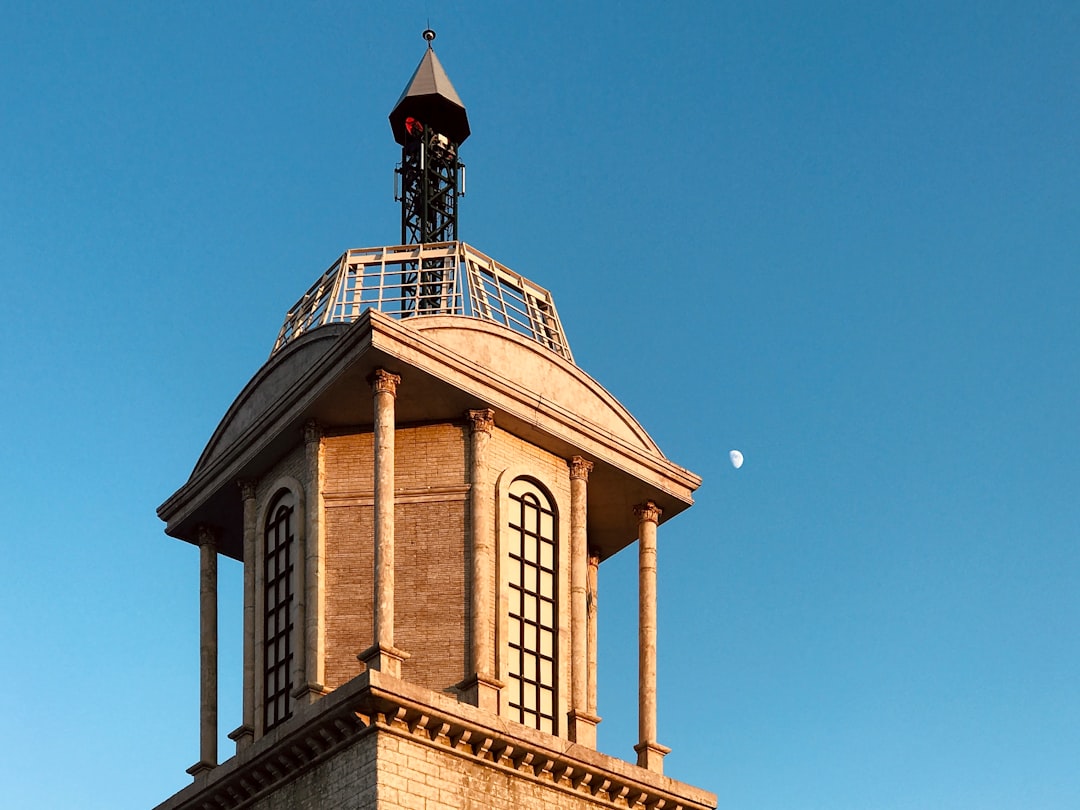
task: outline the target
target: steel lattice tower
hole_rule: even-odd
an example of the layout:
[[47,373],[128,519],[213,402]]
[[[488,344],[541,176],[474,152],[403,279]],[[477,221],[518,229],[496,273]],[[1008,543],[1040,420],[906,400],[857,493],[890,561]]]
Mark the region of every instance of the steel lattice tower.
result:
[[[395,139],[402,147],[401,163],[396,171],[399,179],[397,197],[401,203],[401,244],[423,244],[458,241],[458,198],[463,192],[463,165],[458,158],[458,148],[470,133],[466,111],[430,44],[436,35],[428,28],[423,34],[428,43],[428,49],[389,117]],[[443,276],[441,262],[435,259],[403,277],[403,291],[415,299],[415,314],[438,312],[444,308]]]

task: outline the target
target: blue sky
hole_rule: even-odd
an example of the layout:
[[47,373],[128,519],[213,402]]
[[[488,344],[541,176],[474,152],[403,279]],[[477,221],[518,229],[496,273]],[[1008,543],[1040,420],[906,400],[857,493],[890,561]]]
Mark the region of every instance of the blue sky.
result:
[[[0,3],[0,267],[8,294],[2,373],[4,545],[12,569],[0,597],[4,660],[0,777],[7,807],[151,807],[185,784],[197,753],[197,551],[165,536],[153,510],[185,480],[218,419],[268,354],[285,310],[343,250],[398,240],[390,171],[399,157],[385,118],[424,50],[419,33],[431,18],[438,53],[471,115],[462,238],[553,292],[578,363],[629,407],[672,459],[704,477],[695,508],[660,528],[660,730],[670,776],[716,791],[724,809],[1075,808],[1080,800],[1080,368],[1080,47],[1080,7],[1072,2],[1003,3],[415,3],[189,3]],[[635,741],[635,559],[626,553],[606,563],[601,575],[601,748],[627,758]],[[239,666],[238,565],[222,566],[222,732],[239,724]],[[734,446],[747,456],[737,472],[726,457]]]

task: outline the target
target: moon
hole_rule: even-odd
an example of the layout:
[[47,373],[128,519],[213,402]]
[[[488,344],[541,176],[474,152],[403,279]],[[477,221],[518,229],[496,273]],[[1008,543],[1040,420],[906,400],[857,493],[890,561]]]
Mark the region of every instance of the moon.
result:
[[729,453],[730,460],[732,465],[735,469],[741,468],[744,460],[743,454],[738,450],[731,450]]

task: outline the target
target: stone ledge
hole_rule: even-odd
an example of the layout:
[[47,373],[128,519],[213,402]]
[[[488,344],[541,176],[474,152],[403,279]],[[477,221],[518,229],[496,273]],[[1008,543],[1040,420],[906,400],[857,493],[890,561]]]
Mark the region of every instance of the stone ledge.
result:
[[370,669],[314,704],[299,707],[291,719],[158,806],[158,810],[241,810],[371,734],[392,734],[507,773],[613,807],[653,810],[712,810],[717,807],[716,795],[576,744],[492,715],[443,695]]

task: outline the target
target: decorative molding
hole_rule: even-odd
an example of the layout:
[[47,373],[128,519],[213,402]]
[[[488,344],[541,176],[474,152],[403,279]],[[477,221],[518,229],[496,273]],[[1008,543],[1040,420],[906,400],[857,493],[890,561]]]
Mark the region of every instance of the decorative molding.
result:
[[252,500],[256,498],[257,492],[257,479],[239,479],[237,484],[241,491],[242,500]]
[[468,410],[466,414],[471,423],[472,432],[483,432],[492,435],[495,423],[494,420],[495,412],[491,409],[482,409],[478,410]]
[[197,545],[201,547],[206,546],[216,549],[218,537],[217,531],[211,526],[204,524],[199,524],[196,528]]
[[308,697],[320,698],[329,694],[331,690],[319,683],[303,683],[292,691],[292,697],[299,700]]
[[396,678],[400,678],[401,664],[412,656],[402,649],[377,643],[369,647],[357,655],[357,659],[368,669],[373,669]]
[[[441,487],[428,487],[413,489],[401,489],[395,491],[395,504],[418,503],[450,502],[467,500],[470,488],[467,484]],[[374,494],[370,491],[362,492],[344,491],[342,492],[327,492],[323,494],[324,507],[331,508],[349,506],[374,506]]]
[[634,512],[640,522],[649,522],[658,523],[659,519],[662,514],[662,510],[652,501],[648,501],[634,507]]
[[571,480],[582,480],[587,481],[590,473],[594,469],[594,464],[580,456],[574,456],[569,460],[570,476]]
[[322,438],[323,432],[320,424],[316,420],[312,419],[305,422],[303,431],[305,444],[309,444],[317,442]]
[[186,772],[191,775],[197,780],[205,776],[214,770],[216,766],[210,763],[201,760],[185,770]]
[[383,369],[379,368],[374,371],[368,379],[368,381],[371,385],[375,394],[384,393],[388,393],[396,397],[396,390],[401,381],[400,375],[394,374]]
[[[371,734],[387,734],[573,796],[580,796],[612,808],[658,810],[711,810],[717,806],[713,794],[628,763],[521,725],[500,720],[441,695],[378,672],[368,671],[314,704],[299,708],[294,717],[159,806],[159,810],[239,810],[250,806]],[[658,754],[664,747],[652,744]]]
[[647,741],[636,744],[634,748],[638,755],[637,763],[639,767],[642,767],[659,774],[663,773],[663,758],[672,751],[671,749],[654,741]]
[[250,744],[254,739],[254,730],[251,726],[243,724],[227,734],[229,739],[235,742],[239,746],[245,746]]

